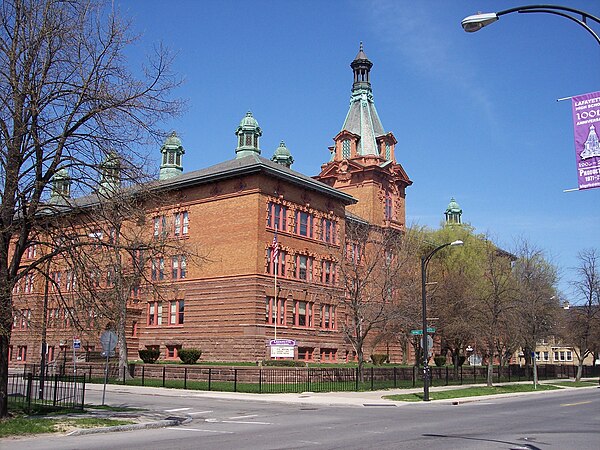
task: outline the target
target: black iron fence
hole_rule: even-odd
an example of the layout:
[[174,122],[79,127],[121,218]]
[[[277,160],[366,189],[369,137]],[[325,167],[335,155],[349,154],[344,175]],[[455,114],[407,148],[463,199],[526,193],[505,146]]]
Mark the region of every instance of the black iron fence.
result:
[[20,408],[29,413],[35,410],[51,410],[70,409],[83,410],[84,406],[86,375],[80,376],[65,376],[57,373],[41,377],[37,374],[30,371],[18,374],[9,374],[8,383],[8,397],[10,406]]
[[[126,371],[119,371],[117,364],[110,363],[108,369],[108,377],[111,382],[132,385],[239,392],[272,393],[294,393],[307,391],[318,392],[371,390],[395,388],[413,388],[422,386],[422,368],[393,366],[365,368],[361,376],[357,367],[321,367],[317,368],[303,367],[297,368],[245,367],[156,364],[131,364]],[[486,383],[487,378],[487,366],[462,366],[456,370],[451,366],[430,368],[431,386],[436,386]],[[531,367],[521,367],[516,365],[493,368],[493,382],[531,381],[533,376]],[[537,367],[539,380],[570,378],[575,378],[577,366],[569,365],[542,365]],[[77,367],[77,374],[85,374],[91,382],[104,382],[105,364],[97,363],[79,363]],[[583,377],[600,376],[600,366],[583,366]],[[72,370],[72,366],[66,366],[58,369],[60,373],[67,373]],[[28,366],[27,370],[35,372],[36,366]]]

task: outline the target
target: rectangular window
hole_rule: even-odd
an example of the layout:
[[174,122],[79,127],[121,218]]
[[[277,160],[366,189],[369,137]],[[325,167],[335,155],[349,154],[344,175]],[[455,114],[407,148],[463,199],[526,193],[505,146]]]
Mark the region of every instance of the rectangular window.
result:
[[34,259],[37,255],[37,244],[33,244],[28,247],[27,248],[25,252],[25,258],[28,259]]
[[46,356],[46,362],[51,362],[55,360],[55,347],[53,346],[49,346],[47,347]]
[[314,348],[310,347],[298,347],[298,360],[311,361],[313,360]]
[[267,221],[267,227],[273,229],[277,230],[286,231],[287,227],[287,207],[283,205],[271,202],[268,204]]
[[184,322],[184,300],[169,301],[169,325],[182,325]]
[[286,303],[284,298],[278,298],[276,306],[274,297],[266,297],[265,308],[265,324],[275,325],[276,317],[278,317],[277,326],[285,326],[286,308]]
[[393,206],[392,199],[389,193],[386,193],[385,202],[385,208],[384,215],[386,220],[392,220],[393,218]]
[[32,273],[25,276],[25,280],[24,291],[25,293],[30,294],[34,292],[35,282],[35,274]]
[[362,248],[360,244],[358,243],[353,243],[351,242],[347,244],[346,251],[346,255],[347,259],[355,264],[360,264],[361,259],[362,255]]
[[268,274],[275,274],[276,268],[278,277],[286,277],[286,263],[287,253],[279,249],[277,257],[277,262],[273,261],[272,256],[273,248],[269,246],[267,249],[267,253],[266,255],[267,261],[266,270]]
[[335,305],[326,304],[321,307],[321,328],[328,330],[332,330],[336,329],[335,314]]
[[187,211],[179,212],[174,214],[174,236],[184,236],[188,234],[189,226],[189,215]]
[[321,353],[320,358],[321,362],[336,362],[337,360],[337,349],[333,348],[321,348]]
[[17,361],[26,362],[27,360],[27,346],[18,346],[17,349]]
[[167,345],[166,348],[166,359],[177,359],[178,357],[178,352],[181,348],[181,345]]
[[323,260],[321,270],[321,282],[327,284],[331,284],[331,285],[335,284],[336,280],[336,266],[334,262],[326,260]]
[[153,219],[154,237],[157,238],[162,238],[166,237],[168,232],[167,225],[166,216],[162,215],[160,216],[155,216]]
[[335,244],[337,239],[336,234],[336,222],[329,219],[322,219],[321,240],[327,243]]
[[549,361],[549,353],[548,351],[544,351],[543,354],[543,361]]
[[311,238],[313,237],[313,217],[310,213],[302,211],[296,211],[295,233],[299,235],[304,236]]
[[566,361],[573,361],[572,354],[572,352],[570,351],[566,351]]
[[312,281],[313,279],[313,264],[314,260],[312,257],[305,255],[296,255],[296,278],[303,280]]
[[147,324],[150,326],[158,326],[162,325],[162,302],[148,302],[148,317]]
[[186,260],[185,256],[181,255],[172,257],[172,279],[186,279]]
[[164,279],[164,259],[165,258],[162,257],[158,258],[154,258],[152,259],[151,270],[151,279],[154,281],[159,281]]
[[313,323],[314,311],[314,303],[310,302],[300,301],[294,301],[294,324],[295,326],[311,328],[315,325]]

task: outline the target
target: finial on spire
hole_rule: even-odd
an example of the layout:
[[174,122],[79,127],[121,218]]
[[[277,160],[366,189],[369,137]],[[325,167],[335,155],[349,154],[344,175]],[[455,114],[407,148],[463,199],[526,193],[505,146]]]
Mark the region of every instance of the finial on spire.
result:
[[363,43],[361,40],[360,43],[359,51],[363,51]]

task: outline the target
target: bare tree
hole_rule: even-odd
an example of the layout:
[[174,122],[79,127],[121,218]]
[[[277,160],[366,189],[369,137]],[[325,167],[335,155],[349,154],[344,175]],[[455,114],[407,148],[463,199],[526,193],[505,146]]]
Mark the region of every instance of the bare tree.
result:
[[595,249],[586,249],[578,253],[579,266],[575,269],[576,275],[576,280],[572,282],[575,296],[579,302],[565,311],[564,339],[573,346],[573,350],[577,358],[578,366],[576,381],[581,380],[584,360],[598,347],[598,327],[600,327],[600,253]]
[[[28,273],[39,269],[56,252],[50,251],[33,263],[23,264],[23,254],[41,222],[47,221],[45,200],[50,182],[60,169],[68,169],[74,182],[73,193],[86,194],[97,184],[102,162],[112,151],[130,164],[123,165],[123,178],[126,183],[136,183],[145,178],[140,168],[146,167],[145,157],[139,152],[140,145],[159,134],[155,124],[177,112],[181,104],[167,98],[178,82],[169,71],[171,60],[165,49],[159,48],[140,73],[129,70],[124,52],[134,42],[127,23],[121,21],[116,13],[97,0],[4,0],[0,6],[0,160],[1,203],[0,208],[0,417],[7,414],[8,353],[12,319],[12,291],[17,281]],[[132,74],[141,73],[141,78]]]
[[[557,269],[546,260],[542,251],[534,247],[525,240],[521,240],[515,252],[517,259],[514,264],[513,273],[516,279],[518,292],[518,312],[517,321],[519,338],[527,364],[536,356],[534,354],[538,341],[551,335],[559,308],[559,301],[555,286],[557,282]],[[537,366],[534,360],[533,369],[534,384],[537,384]]]
[[494,361],[498,354],[499,342],[509,339],[510,329],[505,326],[515,320],[517,307],[516,298],[516,288],[511,269],[511,255],[499,249],[489,240],[485,240],[485,252],[482,266],[483,272],[478,285],[478,296],[473,305],[474,316],[473,321],[476,336],[480,344],[478,348],[483,351],[483,355],[487,360],[487,386],[493,386],[493,369]]
[[340,264],[340,279],[343,288],[339,300],[347,315],[347,319],[343,324],[342,329],[345,337],[356,351],[361,378],[365,359],[365,347],[369,341],[374,347],[378,335],[387,336],[402,317],[409,280],[407,274],[417,252],[408,250],[412,247],[412,239],[395,230],[385,229],[355,220],[347,220],[346,225],[345,241]]

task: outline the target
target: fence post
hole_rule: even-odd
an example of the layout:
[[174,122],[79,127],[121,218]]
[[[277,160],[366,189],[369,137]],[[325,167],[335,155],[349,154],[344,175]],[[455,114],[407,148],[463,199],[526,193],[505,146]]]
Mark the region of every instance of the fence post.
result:
[[393,369],[394,379],[394,388],[397,388],[397,368],[395,365]]
[[123,385],[127,384],[126,383],[126,367],[123,367]]
[[356,368],[355,369],[355,391],[358,391],[359,389],[359,371],[358,367]]
[[311,381],[311,369],[307,367],[306,369],[307,373],[307,386],[306,390],[308,391],[312,390],[310,389]]
[[166,369],[166,366],[163,366],[162,381],[162,387],[165,387]]
[[27,374],[27,386],[26,390],[28,409],[28,413],[31,412],[31,403],[32,389],[33,375],[31,372]]
[[55,373],[54,378],[54,382],[53,401],[53,406],[56,406],[57,401],[58,389],[58,374]]
[[142,386],[145,386],[145,365],[143,365],[142,368]]
[[374,388],[374,369],[375,368],[371,367],[371,389],[373,392]]
[[234,392],[237,392],[237,370],[239,369],[235,368],[234,371]]
[[184,389],[187,389],[187,373],[188,369],[186,366],[184,369]]
[[449,378],[448,367],[447,365],[445,368],[446,373],[445,376],[445,385],[448,386],[449,382]]
[[476,367],[474,363],[473,368],[474,384],[478,383],[477,382],[476,371]]
[[84,404],[85,393],[86,375],[84,372],[83,377],[82,384],[81,403],[81,408],[79,409],[83,410],[84,408],[85,402]]
[[412,371],[412,386],[413,388],[416,387],[416,379],[415,372],[416,366],[413,366]]
[[259,369],[259,393],[262,393],[262,369]]
[[211,391],[211,384],[212,372],[212,368],[207,369],[209,370],[208,381],[208,390]]

